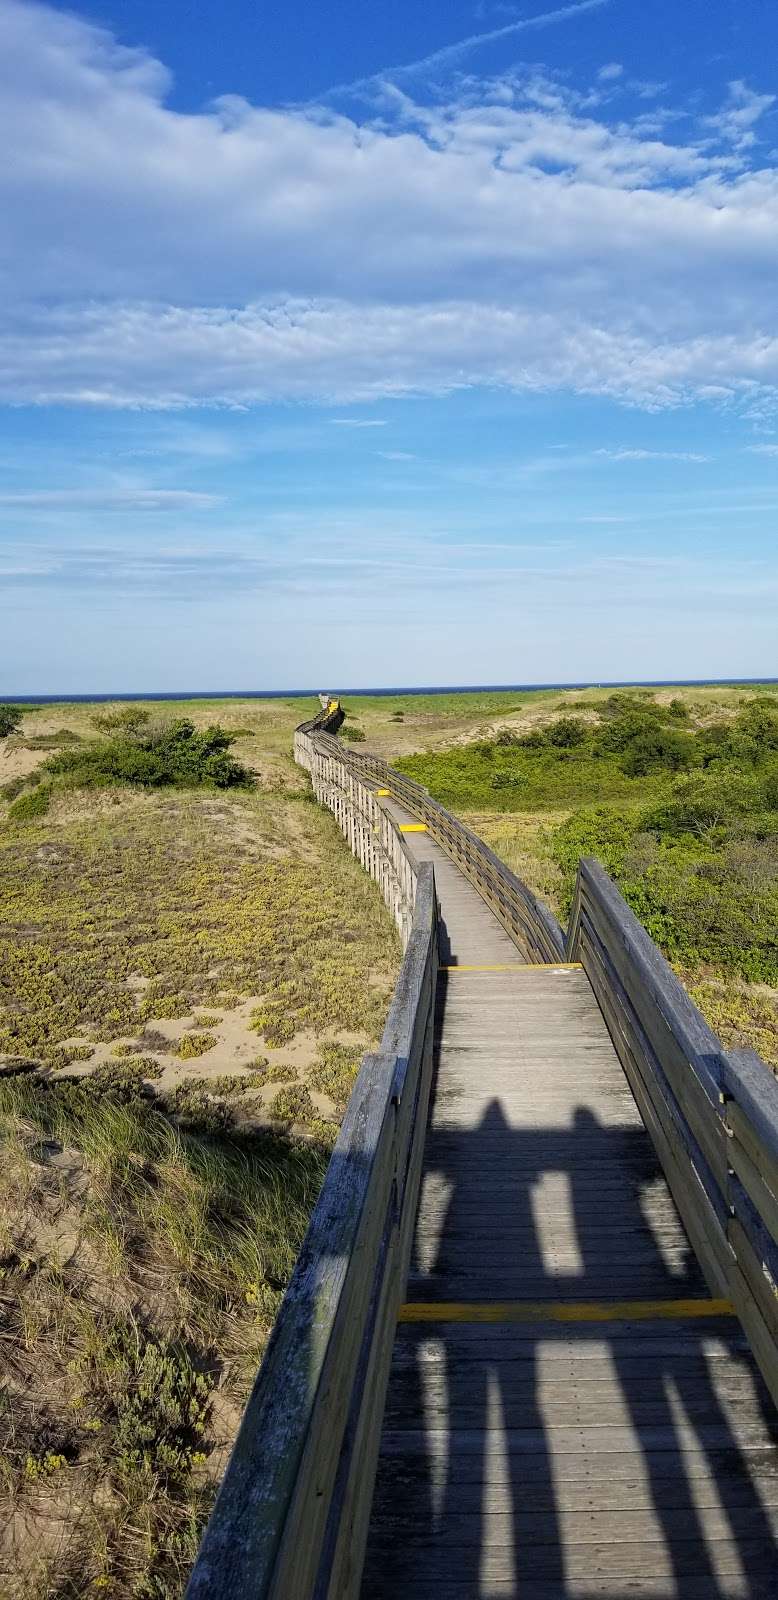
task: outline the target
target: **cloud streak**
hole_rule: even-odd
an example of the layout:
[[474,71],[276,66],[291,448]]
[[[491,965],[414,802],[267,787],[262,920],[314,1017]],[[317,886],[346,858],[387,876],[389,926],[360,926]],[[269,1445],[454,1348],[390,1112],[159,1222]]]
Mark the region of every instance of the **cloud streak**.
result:
[[470,36],[439,49],[411,63],[384,67],[367,76],[349,83],[335,86],[326,92],[325,99],[339,94],[356,93],[379,86],[387,80],[398,78],[414,78],[426,76],[441,69],[456,67],[464,57],[479,49],[527,31],[541,30],[611,4],[613,0],[578,0],[572,3],[532,17],[520,19],[491,30]]
[[107,511],[170,511],[211,509],[219,504],[221,497],[208,493],[184,490],[146,487],[110,490],[96,489],[59,489],[5,493],[0,493],[0,507],[64,511],[102,510]]

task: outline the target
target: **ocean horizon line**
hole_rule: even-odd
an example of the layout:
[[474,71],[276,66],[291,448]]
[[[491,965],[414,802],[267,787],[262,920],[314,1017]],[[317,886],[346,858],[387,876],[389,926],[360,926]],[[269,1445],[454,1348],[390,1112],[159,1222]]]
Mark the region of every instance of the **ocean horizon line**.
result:
[[[347,687],[329,691],[343,697],[377,697],[493,693],[527,693],[554,690],[609,688],[718,687],[748,687],[778,684],[777,677],[732,677],[721,678],[607,679],[525,683],[516,684],[425,685],[376,687]],[[126,691],[44,694],[5,694],[0,690],[0,701],[9,704],[45,705],[134,701],[157,701],[304,699],[316,698],[321,691],[313,688],[276,689],[150,691]]]

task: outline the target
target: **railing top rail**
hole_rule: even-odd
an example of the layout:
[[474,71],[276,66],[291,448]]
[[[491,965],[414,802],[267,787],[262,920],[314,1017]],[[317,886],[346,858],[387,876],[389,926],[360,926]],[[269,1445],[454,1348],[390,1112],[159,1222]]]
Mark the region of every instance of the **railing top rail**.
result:
[[672,1029],[676,1038],[703,1082],[710,1097],[717,1098],[721,1079],[722,1044],[703,1017],[669,963],[621,894],[613,880],[595,857],[584,857],[579,863],[578,878],[567,943],[569,949],[582,893],[591,888],[610,923],[613,936],[640,969],[645,989]]
[[724,1094],[738,1104],[750,1122],[763,1147],[770,1155],[774,1163],[778,1164],[778,1081],[757,1052],[747,1048],[727,1052],[722,1056],[721,1085]]

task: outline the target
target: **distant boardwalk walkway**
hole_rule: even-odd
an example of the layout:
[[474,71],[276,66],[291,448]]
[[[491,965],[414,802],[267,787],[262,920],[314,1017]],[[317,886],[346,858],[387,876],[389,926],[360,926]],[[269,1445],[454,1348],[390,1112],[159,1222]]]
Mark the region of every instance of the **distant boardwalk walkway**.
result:
[[331,700],[316,720],[297,729],[294,752],[361,863],[376,881],[402,935],[405,954],[380,1048],[364,1058],[325,1180],[195,1565],[187,1600],[681,1600],[778,1600],[778,1083],[753,1052],[726,1052],[598,862],[580,862],[568,934],[485,844],[420,788],[373,756],[347,750],[328,731],[341,709]]
[[[630,1600],[707,1600],[778,1596],[778,1455],[771,1426],[772,1404],[732,1316],[684,1315],[684,1301],[708,1313],[710,1299],[587,977],[579,967],[517,968],[518,951],[486,904],[427,833],[405,836],[411,854],[434,862],[441,917],[441,964],[450,968],[440,983],[433,1092],[407,1302],[395,1343],[363,1588],[364,1600],[516,1596],[518,1600]],[[608,1322],[596,1320],[615,1301],[634,1303],[633,1311]],[[410,814],[389,803],[400,824],[413,822]]]

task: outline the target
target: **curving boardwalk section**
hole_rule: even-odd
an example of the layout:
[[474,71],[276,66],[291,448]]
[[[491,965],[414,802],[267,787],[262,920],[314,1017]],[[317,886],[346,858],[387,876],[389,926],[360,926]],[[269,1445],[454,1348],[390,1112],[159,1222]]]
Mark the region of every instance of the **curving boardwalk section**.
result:
[[598,863],[581,861],[568,934],[487,847],[421,789],[374,757],[348,751],[326,731],[327,709],[296,733],[295,752],[359,860],[378,884],[402,935],[405,957],[379,1052],[363,1060],[324,1185],[239,1433],[188,1590],[193,1600],[669,1600],[778,1600],[778,1083],[753,1052],[726,1053]]
[[[433,1089],[410,1276],[393,1355],[362,1594],[366,1599],[513,1596],[520,1600],[593,1600],[597,1597],[703,1600],[777,1594],[778,1460],[770,1429],[771,1402],[732,1316],[716,1315],[588,979],[580,966],[517,966],[517,951],[489,909],[427,834],[412,833],[406,842],[418,859],[433,860],[450,967],[440,981]],[[618,1303],[629,1302],[631,1314],[601,1321]],[[402,825],[411,815],[391,807]]]

